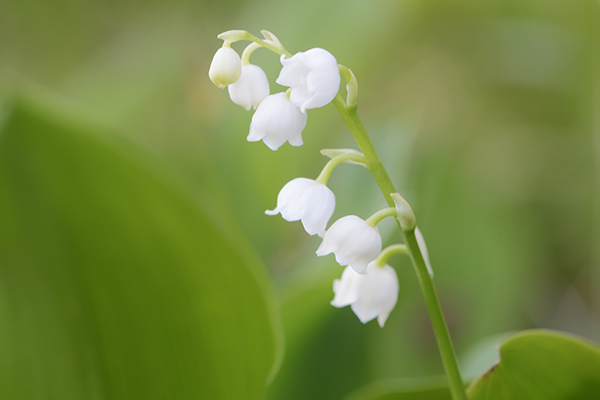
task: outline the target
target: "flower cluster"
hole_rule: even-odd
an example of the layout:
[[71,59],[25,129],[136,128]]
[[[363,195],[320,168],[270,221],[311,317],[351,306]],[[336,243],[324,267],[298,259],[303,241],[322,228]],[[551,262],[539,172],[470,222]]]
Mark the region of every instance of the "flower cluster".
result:
[[220,88],[227,87],[232,101],[248,110],[252,107],[256,110],[252,118],[247,140],[252,142],[262,140],[271,150],[276,150],[286,142],[293,146],[301,146],[303,142],[301,134],[307,123],[307,110],[324,106],[332,101],[338,92],[341,79],[335,57],[325,49],[315,48],[289,56],[275,36],[269,32],[263,31],[265,35],[265,43],[273,45],[283,52],[279,60],[283,66],[276,82],[290,89],[271,95],[267,76],[260,67],[249,63],[250,54],[261,45],[257,43],[250,44],[245,50],[241,58],[231,47],[231,42],[225,40],[223,47],[216,52],[209,70],[209,78]]
[[[208,75],[216,85],[222,88],[228,86],[232,101],[248,110],[252,107],[256,110],[250,125],[248,141],[263,141],[271,150],[276,150],[286,142],[293,146],[303,145],[301,133],[307,123],[307,110],[324,106],[332,101],[338,93],[342,71],[347,81],[348,99],[356,99],[357,82],[349,69],[338,64],[334,56],[324,49],[315,48],[292,55],[285,50],[277,38],[271,32],[263,31],[264,39],[259,39],[244,31],[228,31],[218,36],[225,40],[223,47],[216,52]],[[264,212],[268,215],[280,214],[286,221],[300,221],[309,235],[319,235],[323,241],[316,251],[317,256],[323,256],[333,253],[337,262],[345,268],[340,279],[333,283],[334,298],[330,303],[336,307],[350,306],[361,322],[365,323],[376,318],[382,327],[397,302],[398,292],[398,280],[395,270],[386,263],[392,254],[406,252],[405,245],[395,245],[382,250],[382,239],[377,227],[379,221],[388,216],[397,217],[400,223],[407,226],[414,222],[405,210],[410,210],[410,206],[399,201],[397,207],[387,208],[377,212],[366,220],[354,215],[341,217],[327,228],[335,209],[336,201],[335,195],[327,186],[327,181],[334,168],[342,162],[367,166],[367,158],[356,150],[322,150],[331,159],[316,179],[296,178],[287,183],[278,194],[276,208]],[[282,68],[276,83],[289,88],[284,92],[270,94],[269,85],[265,74],[260,67],[249,63],[250,53],[260,47],[265,47],[279,54]],[[236,40],[252,40],[240,58],[229,45]]]

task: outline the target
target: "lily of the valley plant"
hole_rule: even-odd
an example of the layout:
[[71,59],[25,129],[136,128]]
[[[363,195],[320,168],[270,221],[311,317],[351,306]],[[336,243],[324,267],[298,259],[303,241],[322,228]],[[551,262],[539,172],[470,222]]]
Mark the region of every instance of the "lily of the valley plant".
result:
[[[357,113],[358,83],[351,70],[337,62],[336,58],[327,50],[315,48],[293,54],[287,51],[276,36],[267,31],[262,31],[264,40],[245,31],[237,30],[222,33],[218,37],[224,41],[222,46],[216,53],[210,66],[209,77],[220,88],[227,87],[232,101],[247,110],[255,109],[249,128],[247,140],[253,142],[262,140],[270,149],[276,150],[287,142],[293,146],[303,145],[302,132],[307,123],[308,110],[334,103],[357,143],[361,151],[349,149],[322,150],[323,154],[331,158],[316,179],[302,178],[291,179],[281,190],[274,209],[265,211],[269,215],[280,214],[287,221],[300,221],[309,235],[319,235],[323,241],[316,251],[318,257],[333,253],[337,262],[345,267],[340,278],[333,282],[333,298],[330,304],[336,307],[349,306],[363,324],[376,319],[382,328],[397,302],[399,286],[396,271],[387,262],[395,254],[409,255],[419,279],[454,399],[466,400],[465,391],[448,331],[433,284],[433,275],[423,236],[417,227],[415,217],[408,202],[398,194]],[[344,216],[329,225],[336,203],[335,195],[326,185],[334,168],[343,163],[355,164],[368,168],[382,192],[388,206],[375,212],[365,219],[355,215]],[[282,68],[275,82],[288,88],[272,95],[264,70],[250,63],[251,52],[263,46],[279,55]],[[382,238],[376,226],[383,219],[391,216],[395,217],[403,242],[382,248]],[[250,41],[240,57],[230,44],[240,41]],[[342,75],[346,82],[346,100],[338,93]]]

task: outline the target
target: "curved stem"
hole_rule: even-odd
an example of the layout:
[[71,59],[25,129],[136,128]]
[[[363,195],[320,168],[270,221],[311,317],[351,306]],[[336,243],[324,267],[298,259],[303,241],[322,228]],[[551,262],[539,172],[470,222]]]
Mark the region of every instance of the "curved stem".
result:
[[[448,378],[451,393],[454,400],[467,400],[465,389],[448,329],[431,276],[428,272],[425,262],[413,230],[403,230],[398,221],[398,226],[404,242],[408,248],[409,254],[416,272],[430,317],[440,352],[442,361]],[[397,192],[379,156],[358,115],[356,106],[347,106],[344,100],[339,95],[332,101],[340,113],[355,139],[367,161],[367,167],[371,173],[390,207],[396,207],[390,194]]]
[[282,47],[281,48],[274,45],[270,42],[259,38],[249,33],[248,34],[247,40],[250,40],[257,43],[266,48],[280,55],[285,54],[287,58],[292,56],[292,54]]
[[375,264],[380,267],[383,267],[393,255],[400,254],[404,254],[409,255],[408,248],[403,244],[394,244],[396,245],[391,245],[385,248],[375,260]]
[[397,211],[396,207],[390,207],[378,211],[369,217],[366,221],[370,226],[374,227],[382,220],[387,217],[392,216],[397,217]]
[[250,56],[254,50],[258,49],[258,48],[262,47],[261,45],[255,42],[253,42],[246,47],[243,52],[241,58],[242,65],[248,65]]
[[321,183],[326,185],[329,178],[334,168],[341,163],[348,161],[353,161],[364,164],[366,162],[364,157],[362,155],[350,153],[346,153],[344,154],[340,154],[334,157],[328,161],[319,175],[316,179],[317,182]]

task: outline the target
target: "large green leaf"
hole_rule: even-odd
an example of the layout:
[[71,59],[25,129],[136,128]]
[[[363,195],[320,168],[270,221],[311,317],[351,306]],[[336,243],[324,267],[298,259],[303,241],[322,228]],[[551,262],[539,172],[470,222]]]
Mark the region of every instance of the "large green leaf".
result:
[[600,348],[577,337],[554,331],[534,330],[520,333],[511,337],[499,347],[500,361],[472,384],[468,392],[470,400],[502,400],[506,399],[517,400],[591,400],[600,398]]
[[172,178],[147,162],[147,157],[132,149],[127,150],[97,135],[94,129],[35,101],[18,99],[9,110],[0,135],[0,399],[232,399],[260,399],[280,354],[279,319],[274,311],[272,290],[262,267],[244,241],[215,222],[214,212],[205,213]]

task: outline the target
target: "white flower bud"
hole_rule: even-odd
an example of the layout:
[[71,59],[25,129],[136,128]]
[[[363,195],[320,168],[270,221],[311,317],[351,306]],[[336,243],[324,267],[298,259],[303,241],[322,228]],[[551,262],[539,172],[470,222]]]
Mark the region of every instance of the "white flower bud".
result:
[[212,82],[220,88],[224,88],[229,85],[235,82],[240,78],[242,69],[240,57],[235,50],[228,46],[223,46],[215,53],[209,69],[209,76]]
[[327,186],[314,180],[305,178],[296,178],[286,184],[279,193],[277,200],[277,207],[273,210],[268,210],[264,213],[268,215],[275,215],[279,212],[285,220],[290,221],[302,220],[301,221],[305,229],[311,236],[324,231],[335,209],[335,195]]
[[390,313],[396,305],[399,287],[397,275],[394,269],[388,265],[381,267],[377,266],[374,262],[370,262],[367,268],[366,274],[359,274],[350,267],[346,267],[340,280],[335,280],[333,284],[334,298],[331,302],[332,305],[339,308],[349,305],[362,323],[366,323],[377,317],[379,325],[383,327]]
[[242,65],[241,74],[240,78],[235,82],[229,85],[228,89],[231,100],[236,104],[241,106],[248,110],[252,107],[256,109],[261,102],[268,96],[270,91],[267,76],[261,68],[252,64]]
[[291,91],[290,100],[304,112],[308,109],[321,107],[332,101],[338,92],[341,79],[336,59],[332,54],[325,50],[320,48],[314,48],[304,52],[299,52],[287,60],[283,54],[280,60],[283,66],[279,76],[276,82],[281,85],[290,87]]
[[374,260],[380,254],[382,247],[382,240],[377,228],[370,225],[367,222],[356,216],[350,215],[341,218],[332,224],[325,234],[322,243],[315,253],[319,256],[323,256],[333,252],[338,263],[343,266],[349,265],[359,274],[365,273],[368,263]]
[[301,112],[299,108],[290,102],[290,100],[285,93],[279,93],[269,96],[262,101],[253,116],[251,122],[249,134],[247,140],[252,142],[262,140],[271,150],[276,150],[287,141],[293,146],[300,146],[303,144],[301,133],[307,122],[307,115]]

